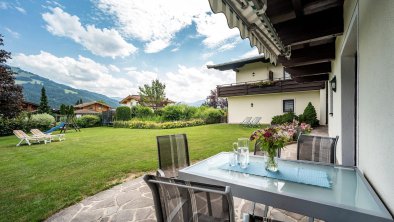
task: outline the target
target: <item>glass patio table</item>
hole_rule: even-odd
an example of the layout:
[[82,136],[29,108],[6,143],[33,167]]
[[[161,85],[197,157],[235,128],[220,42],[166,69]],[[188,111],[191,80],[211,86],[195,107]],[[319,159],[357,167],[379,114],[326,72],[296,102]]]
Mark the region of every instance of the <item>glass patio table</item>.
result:
[[[331,184],[330,188],[321,187],[294,182],[227,170],[223,169],[223,164],[228,163],[230,153],[223,152],[218,154],[179,171],[179,177],[184,180],[220,185],[230,186],[233,195],[240,198],[313,217],[328,221],[361,221],[359,222],[382,221],[386,222],[394,220],[389,212],[359,170],[354,167],[344,167],[340,166],[315,163],[307,161],[299,161],[278,159],[279,172],[282,166],[318,171],[327,173],[328,178]],[[265,161],[265,157],[259,156],[250,156],[250,162],[259,163],[263,165]]]

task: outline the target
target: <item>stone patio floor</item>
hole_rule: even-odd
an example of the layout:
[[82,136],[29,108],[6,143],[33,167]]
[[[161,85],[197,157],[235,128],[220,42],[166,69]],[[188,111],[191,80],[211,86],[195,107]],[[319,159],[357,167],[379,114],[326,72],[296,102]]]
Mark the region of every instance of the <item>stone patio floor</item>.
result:
[[[76,204],[60,211],[49,218],[45,221],[52,222],[76,222],[80,221],[83,222],[98,221],[103,222],[112,221],[116,222],[137,221],[155,221],[155,213],[152,196],[150,190],[141,177],[132,179],[114,187],[87,198]],[[296,222],[304,222],[309,221],[307,217],[301,215],[270,207],[268,215],[272,218],[283,221]],[[234,202],[237,221],[242,221],[240,217],[244,213],[251,213],[253,210],[253,203],[245,200],[234,197]],[[289,159],[296,159],[296,144],[290,144],[282,151],[282,158]],[[312,132],[316,135],[327,135],[327,127],[319,127]],[[262,215],[264,207],[264,205],[256,204],[255,215]]]

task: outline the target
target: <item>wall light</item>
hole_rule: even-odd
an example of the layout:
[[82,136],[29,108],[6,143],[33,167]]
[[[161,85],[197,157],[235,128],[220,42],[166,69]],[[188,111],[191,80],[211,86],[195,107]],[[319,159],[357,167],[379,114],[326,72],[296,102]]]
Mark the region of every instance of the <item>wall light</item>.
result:
[[253,78],[255,76],[255,72],[253,72],[252,74]]
[[255,106],[253,105],[255,104],[251,103],[251,107]]
[[330,82],[331,87],[334,92],[336,92],[337,87],[336,76],[334,76]]

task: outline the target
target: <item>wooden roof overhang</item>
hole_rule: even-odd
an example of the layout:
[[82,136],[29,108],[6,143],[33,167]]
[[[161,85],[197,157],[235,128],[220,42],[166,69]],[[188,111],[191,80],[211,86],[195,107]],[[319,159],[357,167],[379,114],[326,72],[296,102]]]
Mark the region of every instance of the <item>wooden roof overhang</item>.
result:
[[[276,34],[271,38],[278,38],[274,40],[283,48],[277,56],[277,61],[283,65],[288,73],[298,82],[324,81],[328,80],[328,73],[331,72],[331,60],[335,60],[335,41],[336,37],[343,34],[344,27],[343,16],[343,0],[214,0],[216,1],[234,5],[248,5],[256,9],[255,12],[259,18],[265,17],[259,20],[259,24],[262,28],[270,31],[270,27],[274,28],[271,32]],[[246,16],[246,20],[253,15],[244,13],[237,13],[237,16]],[[229,20],[228,13],[223,12]],[[268,21],[268,25],[264,22]],[[262,16],[262,10],[264,15]]]

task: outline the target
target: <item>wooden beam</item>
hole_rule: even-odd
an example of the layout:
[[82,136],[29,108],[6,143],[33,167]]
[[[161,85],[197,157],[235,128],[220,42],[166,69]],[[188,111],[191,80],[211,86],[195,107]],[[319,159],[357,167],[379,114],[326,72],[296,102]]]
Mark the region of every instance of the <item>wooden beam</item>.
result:
[[298,77],[292,77],[295,81],[299,83],[310,82],[317,82],[328,81],[329,79],[329,74],[327,73],[323,74],[315,75],[308,76]]
[[306,65],[319,63],[331,61],[331,60],[335,59],[335,44],[336,43],[332,42],[326,44],[299,49],[295,50],[292,50],[290,59],[289,60],[283,56],[279,56],[278,58],[278,62],[282,64],[283,66],[288,67],[302,66]]
[[304,13],[303,12],[303,8],[301,0],[292,0],[292,5],[293,5],[296,16],[298,18],[302,17]]
[[310,15],[299,18],[294,19],[281,23],[274,25],[277,32],[284,45],[291,45],[302,44],[309,41],[318,39],[329,38],[334,37],[343,33],[343,10],[342,6],[341,6]]
[[304,14],[307,15],[308,15],[322,11],[332,8],[340,6],[344,5],[343,4],[343,0],[317,0],[306,4],[304,7]]
[[331,62],[323,62],[325,63],[320,63],[302,66],[290,67],[289,68],[285,67],[285,72],[286,72],[292,75],[290,76],[297,77],[306,76],[319,74],[332,72],[331,71]]

